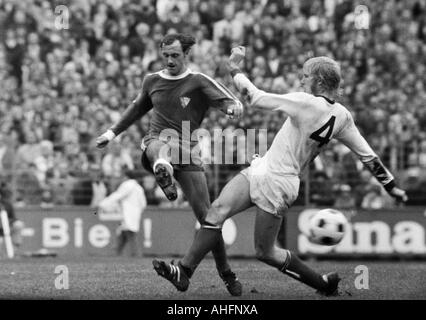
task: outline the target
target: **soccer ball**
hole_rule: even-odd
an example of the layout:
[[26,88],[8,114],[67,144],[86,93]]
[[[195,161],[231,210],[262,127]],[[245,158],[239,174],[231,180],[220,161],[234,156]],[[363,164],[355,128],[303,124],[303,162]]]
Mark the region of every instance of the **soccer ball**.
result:
[[347,220],[343,213],[337,210],[333,209],[323,209],[314,214],[309,221],[308,233],[309,231],[308,237],[309,241],[316,244],[328,246],[332,246],[337,244],[341,241],[344,236],[347,226]]

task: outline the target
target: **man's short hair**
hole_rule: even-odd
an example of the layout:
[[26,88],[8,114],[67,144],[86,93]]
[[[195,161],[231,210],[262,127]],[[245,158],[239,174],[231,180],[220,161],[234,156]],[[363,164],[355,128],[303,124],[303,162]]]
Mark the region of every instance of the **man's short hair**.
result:
[[188,53],[189,49],[196,43],[196,41],[194,37],[188,34],[176,33],[172,33],[174,34],[168,34],[164,37],[160,43],[160,48],[164,48],[162,47],[166,45],[170,45],[173,43],[177,40],[181,43],[182,50],[185,54]]
[[328,57],[324,56],[316,57],[310,59],[305,62],[305,65],[310,74],[318,81],[320,82],[323,90],[330,92],[338,90],[340,85],[341,79],[341,72],[339,64],[334,60]]

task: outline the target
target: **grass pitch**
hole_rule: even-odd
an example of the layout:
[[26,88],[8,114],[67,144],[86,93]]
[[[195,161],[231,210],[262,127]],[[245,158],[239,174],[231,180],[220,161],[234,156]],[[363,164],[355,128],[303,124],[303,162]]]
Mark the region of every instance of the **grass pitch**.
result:
[[[322,273],[337,271],[343,279],[340,287],[341,295],[327,298],[317,295],[314,290],[282,274],[275,269],[255,260],[231,259],[230,262],[244,287],[243,297],[231,297],[217,274],[213,259],[207,259],[200,265],[193,277],[188,291],[184,293],[177,292],[175,288],[164,279],[158,276],[152,267],[151,258],[79,257],[59,257],[55,258],[19,258],[12,260],[0,260],[0,299],[136,299],[151,300],[186,299],[191,300],[202,299],[211,300],[215,299],[274,300],[339,299],[350,300],[426,299],[426,262],[324,261],[308,261],[309,265]],[[358,265],[365,265],[368,269],[368,283],[361,282],[368,285],[368,289],[357,289],[355,283],[360,274],[355,271]],[[55,268],[62,265],[68,268],[69,289],[56,289],[55,283],[64,283],[57,277],[63,273],[55,273]]]

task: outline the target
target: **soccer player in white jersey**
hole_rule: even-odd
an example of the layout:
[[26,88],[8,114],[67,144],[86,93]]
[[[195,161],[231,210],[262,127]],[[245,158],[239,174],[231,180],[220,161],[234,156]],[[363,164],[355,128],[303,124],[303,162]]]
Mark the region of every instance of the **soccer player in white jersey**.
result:
[[393,176],[385,167],[358,130],[350,113],[345,107],[334,100],[339,89],[341,78],[339,65],[332,59],[325,57],[318,57],[307,60],[303,67],[303,86],[305,91],[286,94],[271,94],[257,89],[238,67],[238,63],[245,57],[245,47],[238,47],[233,49],[228,65],[229,70],[236,86],[246,97],[251,107],[256,107],[275,112],[284,112],[288,117],[275,137],[271,147],[264,156],[254,159],[249,167],[236,176],[225,186],[217,200],[213,204],[189,251],[177,265],[166,264],[162,261],[153,260],[154,267],[159,274],[174,284],[179,291],[186,291],[189,285],[189,280],[198,264],[221,237],[221,227],[226,219],[254,205],[257,209],[254,232],[256,255],[258,259],[315,289],[320,293],[326,295],[333,295],[338,293],[339,276],[334,272],[324,275],[318,274],[301,261],[293,252],[276,246],[276,238],[280,228],[283,215],[296,199],[299,191],[300,175],[303,170],[334,137],[351,149],[384,187],[388,193],[399,201],[406,201],[407,197],[404,191],[396,187]]

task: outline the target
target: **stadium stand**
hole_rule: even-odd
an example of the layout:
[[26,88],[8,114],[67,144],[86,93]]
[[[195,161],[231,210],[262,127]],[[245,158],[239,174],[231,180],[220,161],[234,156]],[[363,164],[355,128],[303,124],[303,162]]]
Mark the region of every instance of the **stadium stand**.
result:
[[[254,0],[250,1],[182,0],[98,0],[66,0],[69,17],[69,28],[58,28],[57,22],[63,12],[54,10],[64,1],[49,0],[2,0],[0,4],[0,170],[3,180],[9,182],[17,207],[32,204],[90,204],[94,193],[100,193],[93,182],[104,181],[110,191],[114,188],[114,177],[123,166],[138,168],[141,181],[146,175],[139,162],[141,137],[147,132],[149,116],[139,121],[122,135],[118,145],[101,152],[94,147],[94,139],[111,125],[137,93],[144,75],[161,69],[158,53],[158,42],[164,34],[172,32],[187,32],[196,36],[198,42],[193,50],[191,68],[216,78],[227,86],[232,87],[229,76],[224,72],[223,63],[234,44],[245,44],[248,48],[244,69],[258,87],[281,94],[299,88],[299,68],[307,58],[317,55],[327,55],[335,58],[341,63],[344,80],[340,101],[350,108],[363,134],[393,172],[399,172],[398,178],[407,189],[411,204],[426,204],[426,194],[426,5],[424,1],[370,1],[363,25],[358,25],[357,1],[320,0],[308,1]],[[309,177],[303,185],[299,203],[329,204],[351,192],[355,205],[366,207],[388,206],[390,202],[376,188],[369,175],[347,151],[338,144],[334,144],[311,165]],[[203,124],[203,128],[267,128],[269,142],[286,118],[247,109],[242,119],[232,120],[215,111],[210,112]],[[241,165],[211,165],[207,169],[212,197],[240,169]],[[151,203],[159,203],[150,177],[143,185],[153,188],[147,191]],[[334,197],[320,187],[326,183]]]

